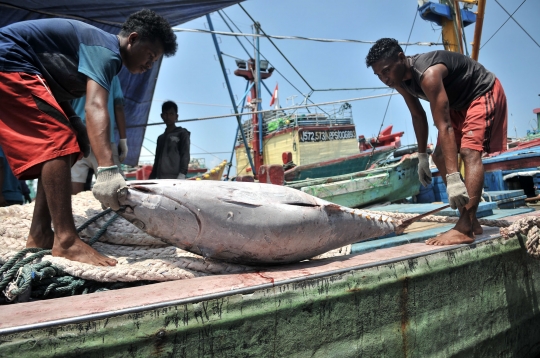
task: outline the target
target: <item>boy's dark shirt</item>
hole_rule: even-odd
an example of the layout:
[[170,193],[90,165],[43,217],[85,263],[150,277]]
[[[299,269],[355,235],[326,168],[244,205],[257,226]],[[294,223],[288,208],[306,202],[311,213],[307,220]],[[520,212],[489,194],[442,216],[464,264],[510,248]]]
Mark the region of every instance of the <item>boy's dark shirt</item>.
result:
[[407,58],[411,67],[413,78],[402,82],[402,87],[415,97],[429,101],[420,86],[421,79],[425,71],[430,67],[437,64],[442,64],[446,66],[448,70],[448,75],[442,80],[448,97],[450,108],[456,110],[463,110],[468,108],[471,102],[491,89],[495,80],[495,75],[487,70],[479,63],[461,54],[449,51],[440,50],[412,56]]
[[177,127],[169,132],[164,133],[158,137],[154,164],[149,179],[176,179],[179,173],[187,175],[190,158],[190,132],[181,127]]

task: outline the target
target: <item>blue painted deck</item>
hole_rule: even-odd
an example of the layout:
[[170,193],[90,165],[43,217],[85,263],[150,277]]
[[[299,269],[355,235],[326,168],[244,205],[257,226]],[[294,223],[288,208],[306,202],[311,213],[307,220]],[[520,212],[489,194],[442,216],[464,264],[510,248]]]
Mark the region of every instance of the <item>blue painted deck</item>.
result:
[[[440,203],[424,203],[420,204],[394,204],[377,207],[370,207],[369,210],[374,211],[396,212],[410,214],[421,214],[441,207],[448,204]],[[493,215],[493,210],[497,208],[497,204],[492,202],[480,202],[476,217],[483,217]],[[434,215],[447,216],[459,216],[459,211],[447,207]]]
[[[351,250],[351,254],[365,253],[383,248],[392,247],[414,242],[422,242],[437,235],[453,228],[454,224],[449,224],[438,227],[416,232],[407,233],[397,236],[393,235],[392,237],[380,238],[353,244]],[[483,218],[493,220],[515,215],[522,214],[534,211],[534,209],[529,207],[523,207],[525,208],[507,209],[503,210],[499,209],[494,209],[493,214]],[[403,206],[423,205],[425,204],[398,204]],[[406,210],[415,210],[412,208],[402,208]],[[369,210],[376,210],[374,207]],[[443,205],[441,204],[432,204],[435,205]],[[399,211],[404,213],[406,211]],[[379,209],[385,208],[384,206]]]

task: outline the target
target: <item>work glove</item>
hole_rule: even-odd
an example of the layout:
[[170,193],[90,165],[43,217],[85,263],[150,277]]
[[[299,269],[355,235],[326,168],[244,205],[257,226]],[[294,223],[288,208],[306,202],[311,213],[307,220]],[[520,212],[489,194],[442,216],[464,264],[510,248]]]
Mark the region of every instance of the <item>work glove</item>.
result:
[[124,139],[120,139],[118,147],[119,157],[119,161],[122,163],[126,157],[128,152],[127,140],[125,137]]
[[459,172],[454,172],[456,173],[446,174],[447,186],[447,193],[449,202],[452,209],[462,209],[469,201],[469,196],[467,192],[466,186],[462,180]]
[[177,177],[177,179],[186,179],[186,175],[182,173],[179,173]]
[[427,187],[432,181],[432,176],[431,171],[429,167],[429,157],[427,153],[418,153],[419,162],[418,167],[418,176],[421,183],[424,187]]
[[97,178],[92,190],[94,196],[101,202],[104,207],[109,207],[115,211],[120,209],[119,197],[126,195],[127,189],[126,182],[120,173],[117,165],[109,167],[98,167],[96,176]]
[[90,155],[91,149],[86,127],[79,116],[74,115],[69,117],[70,123],[75,130],[77,134],[76,138],[81,151],[86,159]]

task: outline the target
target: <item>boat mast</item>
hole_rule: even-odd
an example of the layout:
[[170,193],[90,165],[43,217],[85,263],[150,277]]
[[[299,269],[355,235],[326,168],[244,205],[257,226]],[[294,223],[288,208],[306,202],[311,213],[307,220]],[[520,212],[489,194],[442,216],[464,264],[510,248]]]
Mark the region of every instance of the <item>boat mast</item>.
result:
[[[206,16],[209,26],[211,32],[212,30],[212,36],[221,67],[227,86],[229,94],[235,113],[239,113],[234,97],[232,89],[225,67],[223,59],[214,29],[213,24],[211,18],[208,13]],[[246,138],[242,128],[241,116],[237,114],[236,118],[238,123],[238,129],[240,132],[242,137],[243,143],[246,149],[246,153],[251,167],[255,173],[255,167],[253,163]],[[231,164],[229,163],[229,169]],[[227,178],[228,180],[228,173]]]
[[471,58],[478,62],[479,53],[483,24],[484,16],[485,12],[486,0],[478,0],[477,6],[476,21],[475,28],[474,37],[472,45],[472,51]]

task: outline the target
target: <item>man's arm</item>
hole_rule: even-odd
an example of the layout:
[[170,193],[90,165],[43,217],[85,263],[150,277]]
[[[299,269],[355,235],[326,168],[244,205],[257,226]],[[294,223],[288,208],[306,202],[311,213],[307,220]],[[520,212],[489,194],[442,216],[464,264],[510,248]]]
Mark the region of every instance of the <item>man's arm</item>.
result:
[[126,132],[126,122],[123,101],[119,101],[116,103],[117,100],[115,99],[114,109],[115,115],[115,120],[119,133],[120,140],[119,147],[119,159],[122,163],[126,157],[128,152]]
[[429,131],[427,117],[425,112],[418,98],[413,96],[403,88],[397,87],[396,89],[403,97],[410,112],[412,118],[413,126],[418,145],[418,153],[426,153],[428,136]]
[[96,82],[88,78],[87,81],[87,88],[85,109],[86,115],[86,124],[91,146],[97,160],[99,167],[109,167],[115,165],[113,161],[110,145],[110,125],[109,114],[107,109],[108,91]]
[[92,189],[94,196],[106,207],[110,207],[114,210],[120,210],[119,196],[125,195],[127,186],[125,181],[118,169],[113,160],[110,138],[110,121],[107,104],[109,93],[95,81],[87,78],[87,95],[85,107],[87,128],[91,146],[98,163],[98,170],[96,174],[97,179]]
[[453,130],[449,109],[449,102],[446,91],[443,84],[443,80],[446,76],[448,72],[447,67],[441,64],[437,64],[427,69],[424,74],[420,85],[426,96],[429,100],[433,118],[435,125],[438,129],[439,141],[443,155],[447,174],[458,172],[457,159],[457,147]]

